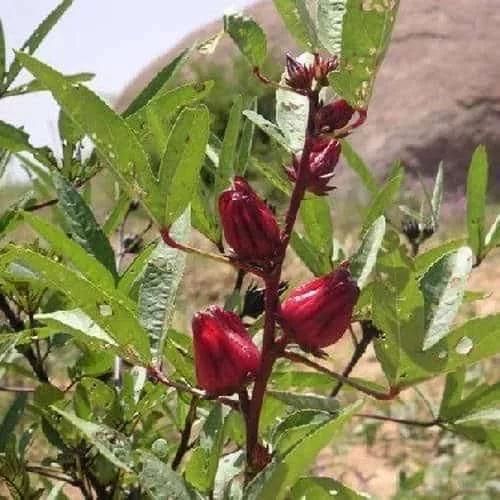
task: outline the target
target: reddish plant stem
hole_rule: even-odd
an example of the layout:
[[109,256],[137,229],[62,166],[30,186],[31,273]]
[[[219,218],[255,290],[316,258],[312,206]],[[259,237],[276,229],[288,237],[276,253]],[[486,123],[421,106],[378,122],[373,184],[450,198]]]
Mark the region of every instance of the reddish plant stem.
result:
[[178,447],[174,458],[171,466],[173,470],[177,470],[184,456],[189,448],[189,442],[191,435],[192,428],[196,418],[196,411],[198,403],[198,398],[195,396],[192,397],[188,413],[186,417],[184,427],[182,431],[180,443]]
[[440,426],[442,425],[441,421],[437,419],[429,421],[420,421],[408,419],[404,419],[383,415],[372,414],[362,413],[358,413],[353,416],[358,417],[376,420],[388,422],[392,422],[400,424],[413,426],[424,427]]
[[256,457],[258,449],[258,433],[261,410],[268,381],[275,361],[283,352],[286,343],[275,343],[276,315],[279,305],[279,286],[281,279],[282,268],[292,231],[296,221],[299,209],[307,188],[309,158],[312,147],[312,142],[314,127],[314,118],[318,103],[318,95],[316,93],[309,97],[309,113],[304,146],[299,164],[297,178],[286,215],[284,228],[281,235],[281,244],[273,271],[269,275],[264,277],[265,285],[265,314],[261,366],[256,378],[246,418],[247,436],[247,462],[249,469],[247,475],[248,479],[258,470],[258,466]]

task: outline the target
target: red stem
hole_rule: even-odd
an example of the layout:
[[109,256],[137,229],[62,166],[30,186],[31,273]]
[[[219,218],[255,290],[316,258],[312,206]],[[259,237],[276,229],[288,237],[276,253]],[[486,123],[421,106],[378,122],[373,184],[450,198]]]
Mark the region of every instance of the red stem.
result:
[[252,472],[257,471],[259,466],[257,454],[259,453],[258,435],[260,415],[267,385],[275,361],[283,352],[285,346],[284,342],[275,343],[276,315],[279,304],[279,286],[281,279],[282,268],[292,231],[296,221],[299,209],[307,188],[308,165],[311,149],[314,124],[313,120],[318,103],[318,95],[309,96],[309,114],[304,147],[298,169],[297,178],[287,211],[284,228],[281,235],[281,246],[274,269],[268,276],[264,277],[265,283],[265,317],[263,338],[261,366],[256,378],[246,420],[247,432],[247,463],[250,470],[246,477],[251,477]]

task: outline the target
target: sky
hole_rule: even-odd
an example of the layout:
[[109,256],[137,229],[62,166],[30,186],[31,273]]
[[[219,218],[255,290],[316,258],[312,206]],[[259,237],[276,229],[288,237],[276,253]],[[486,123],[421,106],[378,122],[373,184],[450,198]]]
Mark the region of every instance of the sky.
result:
[[[241,9],[253,0],[74,0],[73,4],[37,50],[35,56],[64,73],[93,72],[97,77],[88,85],[97,93],[108,98],[116,96],[137,73],[151,61],[175,45],[186,35],[207,22],[220,18],[227,9]],[[18,126],[24,125],[34,145],[54,144],[56,139],[57,108],[47,92],[30,95],[0,99],[0,119]],[[0,16],[5,34],[8,60],[12,60],[12,50],[20,47],[24,41],[45,16],[59,4],[59,0],[0,0]],[[18,84],[30,79],[26,72],[19,76]]]

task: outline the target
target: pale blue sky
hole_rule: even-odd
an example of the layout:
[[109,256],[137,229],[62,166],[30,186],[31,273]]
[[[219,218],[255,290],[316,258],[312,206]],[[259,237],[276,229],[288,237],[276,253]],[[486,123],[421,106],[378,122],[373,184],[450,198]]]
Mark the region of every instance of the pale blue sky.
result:
[[[227,8],[239,8],[249,4],[252,0],[76,0],[36,52],[37,57],[65,73],[87,71],[95,73],[96,77],[90,86],[100,94],[110,96],[118,94],[137,72],[157,56],[163,53],[200,25],[221,17]],[[17,126],[24,125],[36,145],[52,144],[55,138],[56,108],[47,92],[32,95],[4,99],[0,101],[0,118]],[[9,61],[13,49],[20,47],[28,35],[50,11],[58,5],[59,0],[0,0],[0,16],[5,32]]]

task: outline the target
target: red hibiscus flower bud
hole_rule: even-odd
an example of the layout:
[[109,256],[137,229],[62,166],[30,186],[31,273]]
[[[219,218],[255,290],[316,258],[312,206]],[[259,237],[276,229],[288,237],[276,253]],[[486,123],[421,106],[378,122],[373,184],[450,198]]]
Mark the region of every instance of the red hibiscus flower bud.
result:
[[240,319],[236,314],[222,309],[216,306],[211,306],[206,311],[195,314],[192,321],[196,374],[198,385],[209,393],[218,395],[229,394],[240,391],[247,383],[255,378],[260,365],[260,354]]
[[317,111],[315,118],[315,128],[318,133],[330,133],[343,128],[351,121],[355,111],[345,100],[336,100],[324,106]]
[[286,73],[285,81],[289,87],[293,89],[306,92],[312,90],[315,81],[318,87],[328,86],[329,84],[327,76],[330,72],[335,70],[338,65],[338,61],[336,57],[326,59],[322,58],[319,54],[315,54],[313,64],[307,64],[301,63],[288,54],[286,56]]
[[341,267],[326,275],[306,283],[293,290],[281,306],[280,321],[283,328],[300,346],[309,351],[313,351],[336,343],[343,335],[350,323],[354,306],[359,296],[359,289],[347,269]]
[[272,260],[280,246],[280,231],[274,215],[269,207],[257,195],[243,178],[237,176],[234,181],[234,187],[226,190],[219,196],[219,211],[226,241],[231,246],[237,257],[241,260],[258,263],[264,263]]
[[[319,196],[324,195],[335,188],[327,185],[334,175],[334,170],[338,162],[341,151],[341,144],[337,140],[322,138],[314,140],[309,158],[307,181],[307,189],[315,194]],[[293,158],[292,166],[285,169],[289,178],[294,182],[297,180],[300,158]]]

